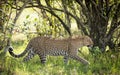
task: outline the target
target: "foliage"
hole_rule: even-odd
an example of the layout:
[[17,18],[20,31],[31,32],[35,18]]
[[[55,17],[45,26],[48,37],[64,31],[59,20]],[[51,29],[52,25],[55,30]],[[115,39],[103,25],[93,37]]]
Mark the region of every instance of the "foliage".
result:
[[[26,0],[5,0],[7,1],[2,0],[1,2],[0,0],[0,49],[2,49],[6,44],[9,45],[11,44],[11,38],[14,33],[15,35],[14,31],[20,33],[24,33],[29,39],[37,35],[44,36],[52,36],[57,37],[69,35],[71,36],[72,35],[71,30],[72,23],[76,24],[78,29],[85,35],[89,36],[93,39],[95,47],[91,50],[90,49],[90,54],[86,58],[92,63],[88,66],[85,66],[78,62],[71,59],[70,60],[68,64],[69,65],[65,65],[62,60],[62,57],[48,57],[48,61],[47,61],[46,65],[42,65],[39,61],[39,59],[37,56],[29,62],[25,63],[22,62],[22,59],[15,59],[9,56],[9,54],[5,55],[4,52],[0,52],[0,75],[30,75],[39,75],[54,74],[79,75],[91,75],[95,74],[104,75],[109,74],[114,75],[118,75],[120,74],[119,70],[120,64],[119,48],[120,42],[120,11],[120,1],[118,0],[65,0],[36,0],[32,1]],[[33,18],[35,19],[30,20],[31,15],[23,16],[26,17],[22,25],[16,23],[24,9],[28,9],[26,8],[30,8],[32,9],[38,13],[38,18]],[[17,43],[12,43],[16,50],[17,50],[16,53],[19,53],[25,46],[22,41]],[[105,49],[108,45],[111,49],[106,52]],[[31,32],[31,28],[35,28],[36,32]],[[11,16],[11,15],[14,12],[15,17]],[[101,51],[102,50],[106,53],[102,53]],[[23,43],[23,46],[19,46],[22,45]],[[7,41],[8,38],[8,43]]]
[[[4,34],[1,34],[0,36],[2,35],[6,36],[8,35],[12,36],[14,29],[16,26],[17,25],[21,26],[18,24],[16,24],[20,16],[24,9],[31,8],[38,13],[38,15],[40,19],[35,18],[34,21],[33,21],[37,31],[38,36],[39,35],[43,35],[47,36],[51,35],[57,37],[66,35],[66,32],[68,33],[67,35],[73,35],[71,29],[72,23],[75,23],[80,31],[82,31],[82,34],[90,36],[93,40],[94,41],[94,45],[99,47],[103,51],[105,51],[106,46],[108,46],[112,49],[113,48],[115,48],[116,42],[116,40],[118,45],[119,43],[120,35],[119,31],[120,27],[120,15],[119,17],[120,9],[120,1],[118,0],[76,0],[71,0],[73,1],[67,0],[36,0],[32,1],[26,0],[27,1],[19,0],[15,1],[14,0],[8,1],[1,1],[0,4],[2,4],[0,7],[1,11],[2,9],[2,13],[3,13],[3,9],[5,11],[4,14],[2,14],[0,14],[1,17],[8,16],[1,20],[0,25],[2,30],[5,30]],[[23,16],[27,18],[26,19],[25,23],[22,25],[21,25],[23,32],[25,29],[29,30],[31,19],[29,22],[28,20],[30,17],[30,15],[26,15],[28,16]],[[14,10],[15,11],[14,15],[16,15],[13,17],[11,16],[11,12],[12,14]],[[8,24],[11,22],[10,19],[13,18],[11,24]],[[7,39],[10,40],[11,36]],[[28,36],[29,36],[29,34],[25,34]],[[8,33],[6,32],[7,30],[8,32]],[[10,32],[9,30],[10,28]]]
[[18,25],[16,25],[14,26],[13,35],[19,33],[17,34],[21,33],[26,35],[28,39],[30,39],[35,36],[50,36],[55,37],[66,36],[65,33],[64,29],[63,28],[57,20],[53,17],[50,18],[54,19],[52,21],[53,24],[54,22],[54,25],[50,25],[49,26],[48,21],[44,21],[47,19],[43,19],[35,18],[29,19],[32,17],[29,15],[27,15],[26,18],[25,22],[24,20],[22,24]]
[[[8,13],[10,13],[10,6],[6,4],[4,4],[4,1],[0,1],[0,50],[2,50],[6,43],[6,38],[7,32],[6,34],[7,30],[8,25],[7,25],[9,20],[9,16]],[[6,12],[7,10],[7,14]]]
[[[63,57],[59,56],[58,57],[52,56],[48,56],[48,59],[46,64],[44,65],[41,64],[38,56],[36,56],[28,62],[22,62],[22,60],[23,58],[16,59],[12,57],[8,54],[4,57],[6,58],[1,58],[4,56],[1,56],[0,61],[0,75],[9,75],[7,74],[12,75],[118,75],[120,74],[119,70],[120,64],[120,53],[116,52],[113,52],[109,51],[105,53],[99,53],[99,49],[98,48],[94,48],[94,50],[97,52],[93,53],[96,55],[94,57],[94,55],[90,53],[86,58],[87,59],[90,61],[90,65],[86,66],[80,63],[79,62],[72,59],[70,59],[68,65],[64,64],[63,59]],[[23,50],[25,49],[25,44],[21,43],[17,45],[16,43],[12,43],[14,44],[15,52],[19,53]]]

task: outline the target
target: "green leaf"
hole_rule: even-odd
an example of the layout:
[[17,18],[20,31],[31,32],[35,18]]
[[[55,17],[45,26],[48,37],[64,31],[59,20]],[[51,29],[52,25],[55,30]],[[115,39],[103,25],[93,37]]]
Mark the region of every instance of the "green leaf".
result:
[[37,21],[37,18],[35,18],[34,21]]
[[26,18],[27,19],[31,16],[29,15],[27,15]]

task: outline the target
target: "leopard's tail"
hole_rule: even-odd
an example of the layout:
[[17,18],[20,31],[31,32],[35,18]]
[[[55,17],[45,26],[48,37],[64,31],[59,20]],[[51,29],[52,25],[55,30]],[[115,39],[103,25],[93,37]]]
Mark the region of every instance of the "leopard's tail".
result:
[[29,50],[30,49],[28,45],[25,50],[20,54],[16,54],[13,52],[13,48],[11,47],[8,48],[9,54],[14,57],[17,58],[23,57]]

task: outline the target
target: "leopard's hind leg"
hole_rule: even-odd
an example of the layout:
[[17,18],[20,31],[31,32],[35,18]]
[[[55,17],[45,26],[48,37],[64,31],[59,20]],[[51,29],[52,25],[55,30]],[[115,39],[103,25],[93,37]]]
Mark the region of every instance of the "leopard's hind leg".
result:
[[39,50],[39,52],[37,52],[38,55],[42,64],[45,64],[46,62],[46,56],[47,56],[44,51]]
[[35,54],[33,50],[34,49],[30,49],[27,56],[25,57],[24,57],[23,61],[26,62],[33,58]]

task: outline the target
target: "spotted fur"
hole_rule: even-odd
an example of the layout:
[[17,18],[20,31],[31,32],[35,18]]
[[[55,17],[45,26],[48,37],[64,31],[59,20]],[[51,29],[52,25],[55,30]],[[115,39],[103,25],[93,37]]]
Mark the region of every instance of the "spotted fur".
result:
[[90,37],[86,36],[71,37],[63,39],[59,39],[47,37],[42,37],[38,36],[40,37],[36,37],[32,39],[31,39],[26,48],[21,54],[17,54],[19,55],[13,53],[13,49],[11,48],[9,48],[9,52],[11,56],[18,58],[24,56],[27,52],[28,54],[24,59],[24,61],[27,61],[33,58],[36,53],[40,58],[41,62],[41,63],[45,63],[46,61],[46,59],[47,55],[56,56],[64,56],[64,62],[67,63],[69,58],[72,58],[81,62],[84,64],[89,64],[89,62],[83,58],[78,56],[77,54],[78,50],[78,48],[82,47],[83,46],[88,46],[93,45],[93,43]]

